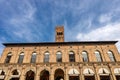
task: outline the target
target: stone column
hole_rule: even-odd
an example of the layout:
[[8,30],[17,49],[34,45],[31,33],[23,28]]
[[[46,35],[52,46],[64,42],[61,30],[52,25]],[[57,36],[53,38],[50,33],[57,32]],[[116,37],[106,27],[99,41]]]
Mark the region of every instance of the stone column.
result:
[[49,75],[50,80],[54,80],[54,74],[50,74],[50,77]]
[[6,74],[5,80],[9,80],[10,78],[10,73],[12,68],[11,65],[8,69],[7,76]]
[[69,76],[70,75],[66,74],[65,80],[69,80]]
[[10,76],[11,75],[6,75],[5,80],[9,80]]
[[110,76],[111,80],[116,80],[115,75],[114,77],[114,72],[112,70],[112,66],[113,65],[109,64],[108,65],[110,72]]
[[100,80],[99,77],[98,72],[97,74],[96,64],[93,64],[95,73],[94,78],[95,76],[95,80]]
[[25,80],[26,76],[25,75],[25,66],[23,66],[22,69],[21,73],[20,80]]
[[82,69],[82,64],[80,64],[80,65],[79,69],[80,67],[80,72],[79,79],[82,80],[82,72],[83,74]]
[[38,75],[36,75],[35,78],[35,80],[40,80],[40,76]]
[[40,71],[39,73],[39,67],[41,66],[37,65],[36,66],[36,74],[35,72],[36,76],[35,74],[35,80],[40,80],[40,73],[39,75]]
[[23,73],[20,77],[20,80],[25,80],[25,75]]
[[65,75],[64,80],[69,80],[69,76],[67,72],[67,67],[65,65]]
[[66,78],[66,74],[64,72],[64,79],[63,80],[67,79]]

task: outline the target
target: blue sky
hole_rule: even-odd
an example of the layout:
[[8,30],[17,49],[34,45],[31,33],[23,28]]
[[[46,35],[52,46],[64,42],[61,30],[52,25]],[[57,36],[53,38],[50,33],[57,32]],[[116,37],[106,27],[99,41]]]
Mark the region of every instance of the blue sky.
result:
[[3,47],[2,43],[9,42],[55,42],[54,38],[55,34],[54,30],[57,25],[63,25],[65,29],[65,41],[93,41],[100,40],[98,41],[105,40],[118,40],[119,42],[116,44],[120,52],[120,1],[120,0],[0,0],[0,53],[2,53]]

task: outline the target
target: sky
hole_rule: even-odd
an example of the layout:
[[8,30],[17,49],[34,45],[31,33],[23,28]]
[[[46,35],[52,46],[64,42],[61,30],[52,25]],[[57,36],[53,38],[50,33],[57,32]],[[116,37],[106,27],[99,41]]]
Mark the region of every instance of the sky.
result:
[[17,43],[26,42],[54,42],[55,40],[55,27],[58,26],[64,26],[65,32],[65,41],[100,41],[117,40],[118,42],[116,45],[119,51],[120,51],[120,0],[0,0],[0,55],[2,52],[4,47],[2,43],[10,42],[14,43],[19,42]]

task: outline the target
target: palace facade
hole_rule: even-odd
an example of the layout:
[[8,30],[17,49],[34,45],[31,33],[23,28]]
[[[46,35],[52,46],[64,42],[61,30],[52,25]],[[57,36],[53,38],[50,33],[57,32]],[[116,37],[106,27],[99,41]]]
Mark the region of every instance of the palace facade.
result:
[[0,61],[0,80],[120,80],[120,55],[116,47],[115,43],[117,43],[117,41],[90,41],[70,42],[64,42],[64,27],[56,27],[55,40],[57,42],[50,42],[30,43],[3,43],[3,44],[5,47],[1,56]]

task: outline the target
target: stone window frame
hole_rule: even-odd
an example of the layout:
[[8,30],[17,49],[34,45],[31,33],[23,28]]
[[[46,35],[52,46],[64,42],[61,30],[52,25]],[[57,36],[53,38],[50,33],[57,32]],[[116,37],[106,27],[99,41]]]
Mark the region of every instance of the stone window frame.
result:
[[24,52],[21,52],[19,55],[18,63],[20,64],[23,63],[24,57]]
[[[62,62],[62,52],[61,51],[57,51],[56,56],[56,62]],[[60,59],[57,58],[60,56]],[[58,53],[59,53],[59,54],[58,55]]]
[[69,51],[69,62],[75,62],[75,55],[74,51]]
[[10,63],[12,55],[12,52],[9,52],[7,55],[6,60],[5,58],[5,63]]
[[110,60],[110,61],[115,62],[116,62],[116,61],[113,51],[109,50],[107,53]]
[[[89,58],[88,53],[87,51],[82,51],[82,58],[83,62],[89,62],[89,59],[88,56]],[[83,54],[84,54],[84,55],[83,56]]]
[[31,63],[36,63],[36,61],[37,53],[35,52],[33,52],[31,58]]
[[103,60],[101,54],[99,50],[97,50],[94,52],[96,57],[97,62],[103,62]]

